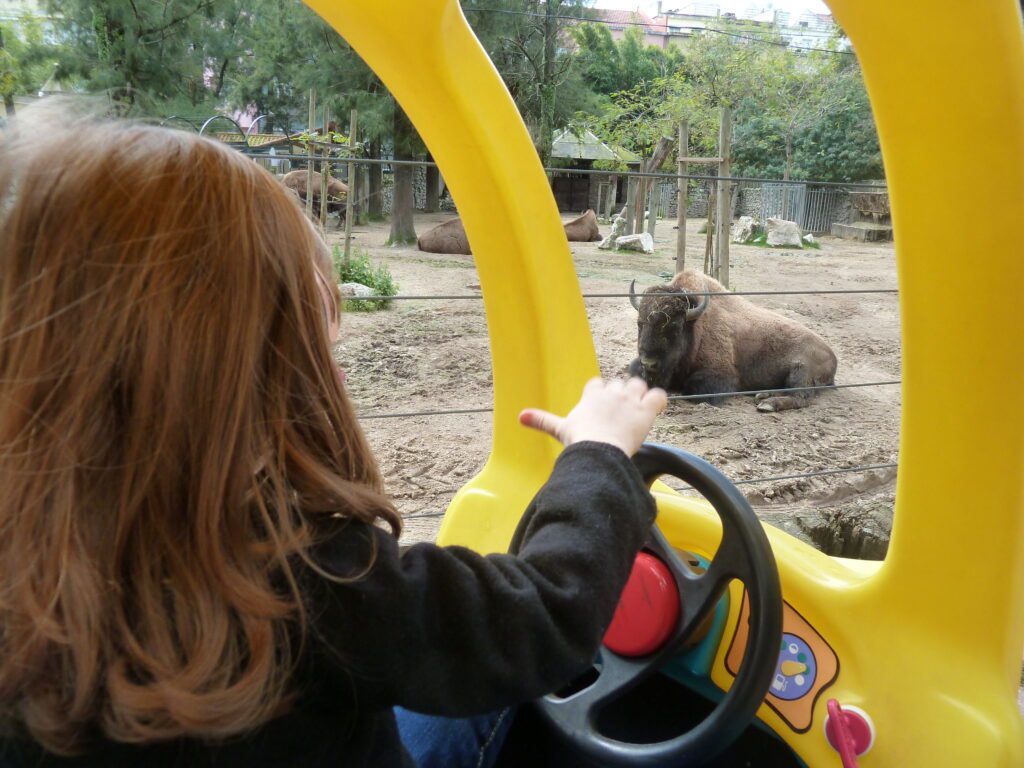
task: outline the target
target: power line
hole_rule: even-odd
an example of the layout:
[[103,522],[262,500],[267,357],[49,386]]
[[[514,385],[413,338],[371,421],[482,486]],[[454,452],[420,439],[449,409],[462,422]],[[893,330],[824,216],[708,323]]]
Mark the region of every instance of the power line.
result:
[[[812,186],[817,187],[864,188],[876,190],[888,189],[886,185],[860,182],[835,182],[800,179],[777,179],[750,177],[692,175],[694,174],[681,175],[671,173],[594,169],[545,167],[541,170],[551,174],[624,176],[673,180],[684,179],[702,181],[720,181]],[[270,155],[256,146],[239,148],[241,153],[254,159],[278,161],[316,161],[322,164],[339,165],[349,164],[358,165],[388,165],[422,167],[440,167],[436,162],[422,160],[398,160],[386,158],[363,158],[339,156],[332,158],[323,156],[286,154]]]
[[630,26],[641,27],[651,34],[660,34],[671,37],[673,30],[684,30],[709,32],[739,39],[796,50],[841,55],[855,56],[854,51],[843,51],[792,45],[787,42],[764,39],[704,26],[670,26],[667,22],[663,24],[640,22],[621,22],[602,19],[593,19],[573,16],[557,15],[549,16],[545,14],[504,9],[484,8],[478,8],[464,5],[462,10],[541,18],[549,18],[610,26]]

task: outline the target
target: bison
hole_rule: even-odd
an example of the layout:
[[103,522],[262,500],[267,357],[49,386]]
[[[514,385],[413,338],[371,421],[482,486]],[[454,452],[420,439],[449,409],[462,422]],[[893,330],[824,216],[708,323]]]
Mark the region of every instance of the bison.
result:
[[[640,376],[651,386],[658,386],[670,392],[690,395],[834,385],[837,357],[823,338],[798,323],[731,294],[719,282],[692,270],[679,273],[670,284],[650,287],[639,298],[634,291],[635,280],[630,287],[630,301],[638,313],[638,356],[629,366],[630,375]],[[758,411],[779,411],[807,406],[812,391],[786,393],[769,391],[758,393]],[[711,402],[718,405],[723,398],[707,398]]]
[[564,225],[568,241],[573,242],[596,242],[603,239],[599,231],[596,214],[592,209],[588,209],[585,213]]
[[472,255],[465,229],[460,218],[456,217],[434,227],[421,235],[418,239],[418,249],[426,252],[446,254],[457,254]]
[[[418,248],[423,251],[432,253],[472,255],[467,236],[461,218],[456,217],[433,227],[418,238]],[[596,242],[602,239],[598,229],[597,218],[593,210],[588,210],[582,215],[564,225],[567,240],[571,242]]]
[[[328,212],[337,213],[340,218],[344,216],[348,190],[348,186],[336,178],[329,178],[327,187],[328,193]],[[306,198],[308,172],[304,170],[289,171],[280,179],[287,188],[296,194],[303,203]],[[312,196],[314,203],[314,209],[318,211],[319,201],[322,181],[319,172],[312,172]]]

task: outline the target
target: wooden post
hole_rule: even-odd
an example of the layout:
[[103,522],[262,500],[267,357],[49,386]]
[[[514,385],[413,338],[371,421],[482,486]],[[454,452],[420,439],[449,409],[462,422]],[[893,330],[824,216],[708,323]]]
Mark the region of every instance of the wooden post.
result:
[[[635,193],[633,197],[634,210],[633,211],[633,225],[629,230],[629,234],[638,234],[643,231],[645,218],[645,209],[647,188],[645,177],[636,177]],[[641,161],[640,168],[642,173],[645,169],[645,163]]]
[[688,120],[681,120],[679,126],[678,149],[678,156],[680,160],[678,164],[677,195],[677,234],[675,268],[676,275],[684,270],[685,266],[688,179],[684,178],[688,173],[688,163],[684,160],[688,155]]
[[[356,189],[356,165],[352,162],[348,162],[348,176],[349,188],[346,197],[346,211],[344,253],[344,269],[348,270],[350,263],[352,229],[354,212],[354,200]],[[350,113],[349,140],[350,157],[356,140],[357,132],[357,110],[353,109]]]
[[719,142],[719,154],[721,161],[718,166],[719,170],[717,214],[717,224],[716,229],[718,242],[716,252],[715,278],[727,288],[729,287],[729,241],[731,225],[731,182],[720,180],[731,175],[731,110],[727,107],[722,109]]
[[[312,218],[313,214],[313,204],[312,197],[314,168],[312,159],[307,159],[307,171],[305,208],[307,217]],[[316,89],[310,89],[309,94],[309,109],[307,127],[307,132],[312,132],[316,119]],[[307,156],[311,158],[313,154],[312,142],[308,142],[306,149]]]
[[370,168],[364,164],[361,172],[357,172],[359,179],[359,196],[356,202],[356,221],[353,223],[365,224],[369,221],[368,216],[370,181]]
[[657,191],[659,186],[653,178],[649,186],[647,231],[653,239],[655,234],[655,228],[659,203],[657,199]]
[[[328,186],[330,171],[330,166],[329,162],[330,152],[329,148],[324,150],[325,156],[325,160],[320,163],[320,199],[319,222],[320,232],[322,237],[326,238],[326,221],[328,209]],[[326,104],[323,109],[323,119],[321,136],[329,142],[328,126],[329,124],[329,112]]]
[[627,185],[626,218],[626,232],[630,234],[634,232],[633,225],[634,227],[637,190],[639,186],[637,177],[628,177]]
[[716,194],[713,190],[709,196],[707,206],[706,234],[704,260],[703,270],[706,275],[713,276],[714,269],[713,254],[713,232],[715,225],[715,221],[714,212],[716,204]]

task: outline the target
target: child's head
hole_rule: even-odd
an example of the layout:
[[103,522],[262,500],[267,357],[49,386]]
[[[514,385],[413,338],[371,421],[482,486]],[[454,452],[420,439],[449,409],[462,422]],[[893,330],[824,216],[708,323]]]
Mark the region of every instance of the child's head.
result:
[[54,750],[75,750],[94,728],[122,740],[233,733],[273,716],[286,690],[290,627],[302,610],[287,560],[302,555],[332,513],[398,525],[397,515],[381,494],[378,472],[333,368],[315,265],[330,257],[287,189],[234,150],[187,133],[131,124],[79,122],[9,139],[0,148],[0,590],[0,716],[24,721],[35,737]]

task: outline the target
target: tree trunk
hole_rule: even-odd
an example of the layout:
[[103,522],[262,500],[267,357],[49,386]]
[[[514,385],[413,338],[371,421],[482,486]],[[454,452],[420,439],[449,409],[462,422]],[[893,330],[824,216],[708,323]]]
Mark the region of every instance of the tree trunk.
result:
[[[382,168],[380,164],[375,163],[368,166],[368,195],[367,212],[369,217],[379,221],[383,214],[382,201]],[[381,153],[380,140],[374,140],[370,142],[369,157],[373,159],[379,159]]]
[[783,178],[785,180],[789,180],[791,176],[791,171],[793,160],[793,148],[792,133],[788,131],[785,137],[785,164]]
[[553,140],[555,93],[555,63],[557,36],[557,6],[552,0],[547,1],[544,22],[544,55],[542,81],[540,85],[540,107],[539,152],[543,166],[547,167],[550,163]]
[[[397,164],[394,166],[394,181],[392,201],[391,227],[387,244],[404,244],[416,242],[416,237],[413,215],[414,204],[413,183],[413,166]],[[414,128],[406,115],[399,105],[395,103],[393,126],[394,132],[394,154],[396,160],[413,160],[410,148],[415,138]]]
[[[426,166],[425,185],[426,185],[425,196],[425,204],[424,211],[432,213],[438,211],[439,207],[440,176],[437,166]],[[427,160],[432,162],[433,158],[428,153]]]

